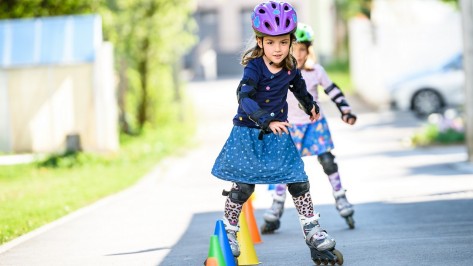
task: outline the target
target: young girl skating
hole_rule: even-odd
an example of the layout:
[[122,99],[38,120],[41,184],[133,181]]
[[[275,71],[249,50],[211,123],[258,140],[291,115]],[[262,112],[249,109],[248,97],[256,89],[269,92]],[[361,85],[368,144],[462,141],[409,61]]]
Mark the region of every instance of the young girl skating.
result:
[[[327,175],[331,185],[336,207],[339,213],[347,222],[350,228],[354,229],[354,221],[352,217],[354,213],[353,205],[348,202],[345,194],[345,190],[342,186],[337,164],[334,156],[331,151],[334,147],[327,121],[322,112],[320,118],[314,122],[308,119],[306,115],[299,110],[297,101],[294,95],[289,94],[287,98],[288,106],[289,110],[288,119],[291,124],[290,133],[301,156],[309,156],[316,155],[324,171]],[[325,92],[335,104],[341,113],[342,120],[346,123],[352,125],[356,122],[356,116],[351,113],[351,108],[347,102],[342,92],[336,84],[331,81],[324,69],[321,65],[315,63],[315,57],[311,46],[314,39],[314,35],[312,29],[306,24],[299,23],[295,34],[297,39],[293,49],[293,55],[297,60],[297,64],[307,85],[307,89],[314,99],[318,100],[318,85],[322,86]],[[272,232],[279,228],[280,224],[280,219],[284,209],[284,204],[286,196],[286,184],[277,184],[273,192],[273,203],[270,209],[267,210],[264,215],[265,224],[262,225],[261,230],[263,234]]]
[[255,190],[255,184],[267,184],[282,183],[286,184],[296,207],[306,244],[310,247],[312,256],[334,262],[342,263],[341,254],[334,249],[335,241],[318,223],[319,216],[314,211],[308,178],[304,170],[303,162],[289,134],[287,121],[288,107],[286,101],[288,90],[292,91],[305,114],[313,122],[319,117],[318,107],[312,96],[307,92],[305,82],[296,66],[296,60],[290,55],[290,49],[295,38],[294,33],[297,27],[297,14],[289,3],[269,1],[255,6],[251,18],[257,44],[243,54],[241,63],[245,66],[242,79],[237,89],[238,110],[233,119],[234,126],[213,167],[212,174],[221,179],[233,182],[230,191],[224,191],[226,199],[223,219],[233,255],[237,257],[241,254],[236,236],[239,229],[239,218],[243,205]]

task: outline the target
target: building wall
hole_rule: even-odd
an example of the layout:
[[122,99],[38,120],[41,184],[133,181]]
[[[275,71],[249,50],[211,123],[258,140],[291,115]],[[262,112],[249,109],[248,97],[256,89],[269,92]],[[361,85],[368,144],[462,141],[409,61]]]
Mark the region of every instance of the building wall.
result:
[[[88,106],[86,100],[91,98],[90,89],[83,90],[79,88],[91,88],[91,65],[87,64],[77,66],[39,67],[12,69],[5,71],[9,78],[7,85],[9,97],[9,109],[12,134],[12,149],[16,152],[51,152],[63,150],[66,134],[84,133],[91,130],[83,116],[90,114],[92,106]],[[85,146],[89,141],[85,133],[82,140]]]
[[0,151],[11,151],[11,129],[10,122],[8,94],[7,79],[7,74],[0,70]]
[[1,100],[9,104],[3,106],[1,113],[2,121],[9,121],[0,125],[4,129],[0,133],[0,142],[2,150],[16,153],[35,152],[43,153],[62,152],[66,147],[66,136],[79,134],[83,150],[97,152],[109,152],[118,150],[117,113],[116,104],[111,73],[104,72],[103,64],[112,64],[104,63],[85,64],[27,67],[29,68],[15,68],[0,71],[0,77],[8,77],[0,86]]

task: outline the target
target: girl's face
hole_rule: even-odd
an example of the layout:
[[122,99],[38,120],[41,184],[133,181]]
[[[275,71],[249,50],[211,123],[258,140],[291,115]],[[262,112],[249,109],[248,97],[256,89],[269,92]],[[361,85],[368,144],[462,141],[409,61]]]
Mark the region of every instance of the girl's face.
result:
[[277,36],[266,36],[263,38],[257,38],[258,46],[264,49],[264,54],[269,60],[277,65],[281,63],[289,54],[290,47],[291,43],[290,33],[285,35]]
[[296,58],[297,62],[297,66],[298,68],[302,68],[304,65],[308,57],[309,51],[308,53],[308,49],[306,45],[301,43],[295,43],[293,49],[293,56]]

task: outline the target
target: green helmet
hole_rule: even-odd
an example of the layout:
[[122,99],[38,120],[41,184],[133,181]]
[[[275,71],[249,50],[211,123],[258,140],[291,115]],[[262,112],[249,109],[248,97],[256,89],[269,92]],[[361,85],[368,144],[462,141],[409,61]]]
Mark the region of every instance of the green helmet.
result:
[[308,25],[302,23],[298,23],[296,33],[295,31],[296,41],[300,43],[302,42],[306,42],[311,43],[314,41],[314,34],[312,28]]

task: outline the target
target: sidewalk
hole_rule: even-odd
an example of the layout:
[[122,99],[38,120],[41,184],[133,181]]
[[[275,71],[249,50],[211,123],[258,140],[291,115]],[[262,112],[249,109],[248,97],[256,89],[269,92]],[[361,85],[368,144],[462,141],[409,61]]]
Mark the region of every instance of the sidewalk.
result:
[[[362,103],[349,98],[359,118],[357,125],[351,127],[342,123],[331,102],[323,102],[322,106],[328,117],[336,147],[335,151],[343,183],[348,190],[349,199],[356,204],[356,229],[350,231],[334,209],[329,182],[314,157],[304,159],[316,208],[322,215],[321,223],[337,241],[337,247],[345,256],[345,265],[467,265],[471,260],[473,241],[473,167],[466,163],[466,148],[461,146],[437,147],[414,149],[402,145],[402,140],[411,134],[421,123],[408,113],[377,112],[364,107]],[[201,265],[207,254],[210,236],[213,232],[216,220],[222,217],[224,199],[219,193],[231,185],[211,176],[210,170],[231,129],[231,119],[237,107],[234,92],[239,80],[222,80],[214,82],[197,82],[190,84],[188,90],[196,106],[199,120],[198,141],[201,145],[179,157],[167,158],[134,187],[112,196],[0,247],[0,266],[42,265]],[[280,231],[273,235],[263,235],[263,243],[255,246],[260,261],[265,265],[312,265],[308,249],[304,244],[292,202],[288,197]],[[270,206],[271,199],[266,186],[261,185],[256,188],[254,204],[257,222],[261,225],[263,210]]]

